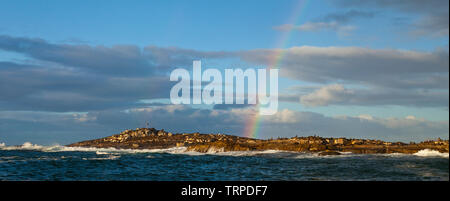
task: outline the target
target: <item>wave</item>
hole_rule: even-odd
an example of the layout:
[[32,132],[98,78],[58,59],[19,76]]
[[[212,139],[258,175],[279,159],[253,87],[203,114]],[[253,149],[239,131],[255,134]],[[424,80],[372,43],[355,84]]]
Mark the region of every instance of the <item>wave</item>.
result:
[[119,156],[121,155],[110,155],[107,157],[103,157],[105,158],[100,157],[96,158],[82,158],[82,160],[115,160],[121,157]]
[[[268,155],[274,157],[283,157],[300,159],[309,158],[335,158],[348,157],[363,156],[368,154],[354,154],[350,152],[339,152],[341,155],[328,155],[322,156],[317,153],[299,152],[276,150],[252,151],[232,151],[226,152],[221,149],[209,150],[205,153],[203,153],[192,151],[186,151],[188,147],[175,147],[163,149],[128,149],[106,148],[84,147],[70,147],[58,145],[48,146],[44,146],[33,144],[29,142],[26,142],[19,146],[6,146],[5,143],[0,143],[0,150],[32,150],[46,152],[94,152],[98,155],[124,154],[145,153],[159,153],[180,154],[197,156],[202,155],[236,156],[253,156]],[[441,153],[437,151],[428,149],[425,149],[413,154],[414,156],[427,157],[442,157],[449,158],[449,153]],[[383,155],[397,157],[408,156],[412,154],[393,153],[391,154],[380,154]]]
[[240,157],[249,156],[266,156],[278,158],[291,158],[296,159],[319,158],[334,158],[351,157],[358,156],[361,154],[354,154],[350,152],[338,152],[342,155],[319,155],[319,153],[301,152],[290,151],[278,150],[274,150],[252,151],[231,151],[225,152],[215,151],[217,150],[212,151],[208,150],[209,151],[205,153],[195,152],[185,152],[181,154],[196,155],[207,155],[230,156]]
[[17,146],[6,146],[6,145],[0,146],[0,150],[30,150],[46,152],[96,152],[97,155],[119,153],[182,153],[186,151],[186,147],[176,147],[164,149],[119,149],[111,147],[112,148],[106,148],[84,147],[70,147],[58,145],[48,146],[44,146],[33,144],[29,142],[26,142],[21,145]]
[[96,151],[96,154],[99,155],[107,155],[111,154],[111,153],[100,151]]
[[253,156],[267,154],[273,154],[271,155],[278,154],[294,153],[296,152],[294,152],[278,150],[273,150],[255,151],[236,151],[222,152],[211,152],[208,150],[209,151],[205,154],[215,155],[230,156]]
[[5,143],[1,143],[0,146],[0,150],[38,150],[43,148],[45,146],[36,145],[29,142],[26,142],[19,146],[6,146],[6,144]]
[[422,150],[421,150],[414,154],[415,156],[426,157],[440,157],[449,158],[449,153],[440,153],[439,151],[428,149],[424,149]]
[[[226,152],[222,149],[212,150],[208,150],[208,152],[204,153],[193,151],[186,151],[188,147],[177,147],[162,149],[128,149],[106,148],[84,147],[70,147],[58,145],[50,146],[44,146],[33,144],[29,142],[25,142],[25,143],[19,146],[0,146],[0,150],[30,150],[46,152],[94,152],[98,155],[124,154],[145,153],[158,153],[181,154],[195,156],[208,155],[231,156],[252,156],[269,155],[273,157],[303,158],[311,157],[318,157],[317,154],[303,153],[296,152],[290,151],[274,150],[254,151],[234,151]],[[333,156],[319,156],[320,157],[335,157]]]
[[222,150],[224,149],[210,150],[206,153],[202,153],[193,151],[186,151],[188,147],[175,147],[163,149],[119,149],[111,147],[111,148],[82,147],[70,147],[58,145],[50,146],[44,146],[33,144],[29,142],[25,142],[25,143],[19,146],[0,146],[0,150],[32,150],[46,152],[71,152],[69,151],[77,152],[75,151],[84,152],[94,152],[98,155],[104,155],[118,153],[168,153],[175,154],[198,155],[212,155],[235,156],[251,156],[263,154],[291,153],[297,153],[295,152],[275,150],[253,151],[234,151],[226,152]]

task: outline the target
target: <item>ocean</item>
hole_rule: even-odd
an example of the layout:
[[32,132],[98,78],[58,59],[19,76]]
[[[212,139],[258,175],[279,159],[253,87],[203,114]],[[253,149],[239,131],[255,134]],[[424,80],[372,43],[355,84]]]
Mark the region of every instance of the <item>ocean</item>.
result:
[[373,154],[365,155],[346,153],[335,156],[322,156],[312,153],[298,153],[272,150],[266,151],[255,151],[208,153],[186,152],[184,147],[150,150],[120,150],[112,148],[105,149],[56,146],[42,146],[26,143],[21,146],[7,146],[0,143],[0,180],[20,181],[75,180],[99,180],[103,181],[120,180],[132,181],[139,180],[164,181],[217,181],[232,180],[247,181],[251,180],[264,181],[297,180],[303,181],[316,180],[337,180],[341,181],[354,180],[384,181],[425,180],[449,180],[449,155],[430,150],[423,150],[413,155],[401,154]]

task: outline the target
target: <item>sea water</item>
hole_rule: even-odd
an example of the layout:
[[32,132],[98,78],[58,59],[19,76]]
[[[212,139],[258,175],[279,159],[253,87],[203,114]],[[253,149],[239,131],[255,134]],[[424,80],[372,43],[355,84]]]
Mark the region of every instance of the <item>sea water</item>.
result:
[[42,146],[26,143],[21,146],[8,146],[0,143],[0,180],[128,180],[176,181],[197,180],[203,181],[208,180],[271,180],[392,180],[449,180],[449,154],[430,150],[423,150],[413,155],[401,154],[357,154],[345,153],[335,156],[322,156],[312,153],[301,153],[271,150],[265,151],[220,152],[209,153],[187,152],[185,147],[165,149],[139,150],[123,150],[111,148],[90,148],[55,146]]

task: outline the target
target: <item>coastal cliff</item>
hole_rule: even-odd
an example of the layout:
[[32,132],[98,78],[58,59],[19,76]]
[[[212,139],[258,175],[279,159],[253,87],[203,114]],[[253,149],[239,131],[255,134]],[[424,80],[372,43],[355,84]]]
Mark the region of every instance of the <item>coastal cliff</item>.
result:
[[360,154],[391,153],[399,153],[412,154],[424,149],[436,150],[442,153],[449,153],[449,141],[440,139],[431,141],[426,141],[418,143],[386,142],[379,140],[335,138],[325,138],[314,136],[271,139],[264,140],[221,134],[180,133],[175,134],[163,130],[159,130],[152,128],[138,128],[135,130],[126,130],[118,134],[103,138],[75,143],[66,146],[75,147],[88,147],[107,148],[112,147],[120,149],[157,149],[177,147],[187,147],[187,151],[193,151],[205,153],[235,151],[252,151],[275,150],[302,152],[316,152],[322,155],[339,155],[339,152],[348,152]]

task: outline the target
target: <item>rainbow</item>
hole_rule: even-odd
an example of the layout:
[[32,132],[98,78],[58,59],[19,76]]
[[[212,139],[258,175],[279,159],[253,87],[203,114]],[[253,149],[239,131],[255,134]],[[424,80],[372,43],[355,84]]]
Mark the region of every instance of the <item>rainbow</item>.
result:
[[[284,56],[285,52],[283,49],[287,45],[292,34],[293,30],[286,31],[281,33],[281,35],[276,42],[275,47],[278,49],[275,54],[269,57],[269,62],[266,68],[268,71],[272,68],[278,68],[278,67]],[[261,123],[261,116],[258,111],[253,112],[255,113],[250,114],[248,118],[245,123],[244,132],[244,137],[254,138],[258,138],[258,134],[260,129]],[[297,4],[294,8],[290,17],[286,23],[289,24],[295,25],[303,12],[307,5],[308,0],[298,0]],[[256,108],[259,109],[260,107],[259,103],[257,103]]]

